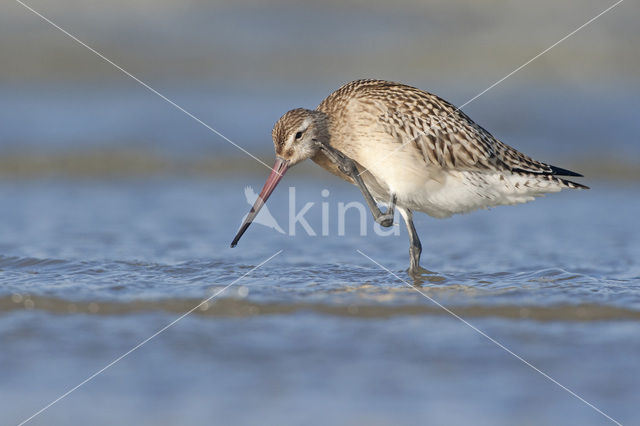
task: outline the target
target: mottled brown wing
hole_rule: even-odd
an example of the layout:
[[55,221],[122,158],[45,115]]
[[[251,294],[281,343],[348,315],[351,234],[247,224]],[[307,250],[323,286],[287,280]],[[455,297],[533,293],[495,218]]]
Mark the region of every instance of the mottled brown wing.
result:
[[420,150],[426,163],[448,168],[475,170],[490,170],[543,175],[556,175],[581,176],[576,173],[537,161],[496,139],[487,131],[450,103],[435,95],[410,86],[378,80],[364,80],[355,85],[366,99],[376,98],[381,111],[379,119],[386,131],[403,144],[414,144]]
[[[444,168],[507,171],[514,173],[554,174],[553,168],[546,164],[536,161],[494,138],[491,134],[475,123],[465,114],[451,107],[439,108],[442,101],[433,99],[421,109],[414,105],[411,109],[401,104],[390,108],[380,118],[386,131],[396,138],[403,144],[415,144],[428,164],[438,165]],[[425,114],[424,108],[430,108],[429,113]]]

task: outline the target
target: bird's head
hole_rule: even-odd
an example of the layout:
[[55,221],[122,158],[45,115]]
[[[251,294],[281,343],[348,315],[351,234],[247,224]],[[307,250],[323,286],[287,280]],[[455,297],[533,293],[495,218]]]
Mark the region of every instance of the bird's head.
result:
[[328,142],[328,134],[327,117],[325,113],[318,111],[299,108],[288,111],[276,122],[272,131],[272,137],[276,154],[276,160],[270,175],[267,179],[262,190],[230,246],[234,247],[257,215],[260,210],[288,169],[298,163],[312,157],[318,152],[320,144]]
[[319,142],[326,142],[327,136],[327,131],[326,114],[318,111],[299,108],[288,111],[275,124],[272,131],[272,137],[277,157],[287,162],[287,166],[290,167],[298,163],[314,156],[318,150]]

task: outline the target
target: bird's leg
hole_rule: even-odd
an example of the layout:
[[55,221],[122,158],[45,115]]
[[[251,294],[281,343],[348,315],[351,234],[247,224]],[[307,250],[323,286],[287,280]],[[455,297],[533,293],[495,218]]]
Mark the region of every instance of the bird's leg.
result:
[[370,192],[366,186],[360,174],[354,161],[339,151],[327,144],[320,144],[320,147],[329,160],[336,164],[339,170],[353,179],[361,191],[376,222],[385,227],[389,227],[393,225],[394,213],[396,202],[396,195],[392,194],[390,205],[385,214],[380,210]]
[[416,275],[426,271],[420,267],[419,263],[422,250],[422,246],[413,222],[413,215],[411,210],[402,208],[398,208],[405,221],[410,241],[410,246],[409,250],[410,256],[410,262],[409,275]]

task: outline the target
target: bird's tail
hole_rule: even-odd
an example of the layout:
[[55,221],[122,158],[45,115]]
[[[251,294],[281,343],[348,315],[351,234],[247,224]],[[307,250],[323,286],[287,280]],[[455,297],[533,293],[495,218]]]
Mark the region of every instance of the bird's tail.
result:
[[559,182],[564,186],[568,188],[575,189],[591,189],[588,186],[568,180],[556,177],[555,179]]
[[575,189],[590,189],[589,187],[557,176],[582,177],[584,176],[579,173],[566,169],[555,166],[549,165],[548,166],[551,170],[550,176],[559,183],[563,186],[568,188]]

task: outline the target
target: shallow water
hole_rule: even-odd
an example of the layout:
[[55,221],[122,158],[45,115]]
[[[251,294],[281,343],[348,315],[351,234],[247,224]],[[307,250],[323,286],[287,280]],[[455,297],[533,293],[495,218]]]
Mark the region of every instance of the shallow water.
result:
[[[410,423],[451,424],[532,424],[563,423],[606,424],[610,421],[442,309],[439,303],[620,422],[638,424],[637,396],[640,392],[640,265],[639,197],[638,186],[589,182],[593,190],[558,193],[523,206],[498,208],[440,221],[418,214],[416,223],[423,242],[423,264],[437,275],[415,287],[406,274],[408,242],[402,225],[398,236],[378,236],[367,215],[366,236],[361,236],[355,210],[346,215],[346,235],[338,236],[337,204],[361,199],[356,189],[332,178],[311,182],[292,170],[269,201],[270,212],[286,232],[290,198],[286,185],[296,185],[296,212],[307,202],[314,202],[305,217],[318,236],[309,236],[299,224],[293,237],[254,223],[234,250],[228,246],[248,206],[242,191],[247,184],[258,190],[262,182],[239,176],[214,181],[176,178],[119,181],[33,180],[4,181],[0,186],[0,360],[4,378],[0,382],[1,424],[20,422],[187,311],[234,282],[231,287],[32,420],[32,424],[151,424],[254,423],[269,424],[387,424]],[[323,202],[328,213],[327,236],[322,236]],[[400,280],[355,251],[361,251],[397,275]],[[251,269],[281,250],[280,254],[256,270]]]

